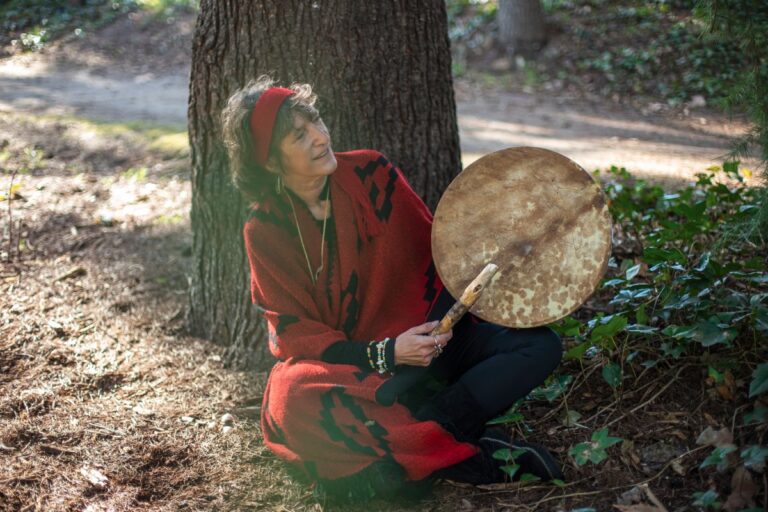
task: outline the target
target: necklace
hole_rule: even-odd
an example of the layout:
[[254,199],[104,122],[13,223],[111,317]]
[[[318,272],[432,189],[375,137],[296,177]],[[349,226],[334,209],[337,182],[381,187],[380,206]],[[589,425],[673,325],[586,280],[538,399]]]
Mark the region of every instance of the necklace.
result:
[[325,213],[323,221],[321,242],[320,251],[320,264],[313,273],[307,250],[304,241],[293,202],[289,192],[286,194],[289,200],[297,229],[302,249],[304,254],[312,284],[315,285],[324,266],[324,252],[326,229],[328,216],[330,185],[328,183],[327,188],[325,202]]

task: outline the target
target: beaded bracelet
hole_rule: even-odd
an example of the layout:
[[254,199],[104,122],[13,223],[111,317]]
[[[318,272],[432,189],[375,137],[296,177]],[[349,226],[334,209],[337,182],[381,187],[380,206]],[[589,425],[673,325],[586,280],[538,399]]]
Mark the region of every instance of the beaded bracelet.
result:
[[[387,361],[387,349],[392,338],[386,338],[381,341],[371,341],[366,348],[366,352],[369,364],[371,368],[381,374],[391,371],[390,366]],[[376,356],[374,361],[373,353],[375,349]]]
[[374,361],[372,353],[373,347],[373,346],[376,342],[377,341],[372,341],[368,343],[366,350],[366,352],[367,356],[369,365],[370,365],[371,369],[376,370],[376,365]]
[[385,354],[385,348],[389,338],[385,338],[385,339],[376,343],[377,355],[377,361],[376,359],[377,369],[378,373],[382,374],[387,371],[386,365]]

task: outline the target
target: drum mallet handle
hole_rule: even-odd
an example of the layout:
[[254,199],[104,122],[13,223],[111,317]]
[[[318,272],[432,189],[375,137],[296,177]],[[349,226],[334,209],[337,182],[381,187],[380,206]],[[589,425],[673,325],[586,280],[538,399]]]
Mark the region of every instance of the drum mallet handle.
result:
[[[498,270],[498,266],[490,262],[480,273],[465,289],[461,296],[443,317],[438,325],[428,334],[432,336],[442,334],[450,330],[476,302]],[[405,366],[391,378],[380,386],[376,393],[376,401],[383,405],[392,405],[398,396],[420,381],[426,374],[428,367],[414,366]]]

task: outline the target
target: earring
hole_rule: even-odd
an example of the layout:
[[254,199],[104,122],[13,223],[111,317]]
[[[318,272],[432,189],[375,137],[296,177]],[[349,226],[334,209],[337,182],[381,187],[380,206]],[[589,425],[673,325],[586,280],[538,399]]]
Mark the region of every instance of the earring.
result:
[[282,177],[281,175],[278,175],[275,184],[275,191],[277,195],[281,195],[284,191],[284,186],[283,182]]

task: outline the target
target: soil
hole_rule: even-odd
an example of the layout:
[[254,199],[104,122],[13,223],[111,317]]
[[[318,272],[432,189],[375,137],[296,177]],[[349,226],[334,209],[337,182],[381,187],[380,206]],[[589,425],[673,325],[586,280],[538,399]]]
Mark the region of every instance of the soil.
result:
[[[78,46],[63,44],[36,55],[15,55],[0,62],[0,160],[4,169],[0,189],[5,196],[13,181],[22,185],[4,203],[0,260],[0,511],[241,510],[337,510],[314,497],[311,489],[290,479],[283,465],[262,446],[258,418],[265,375],[223,368],[220,347],[184,334],[187,288],[185,270],[191,262],[189,165],[187,159],[158,154],[141,135],[100,132],[80,119],[184,124],[191,16],[180,17],[168,26],[133,14],[91,35]],[[692,492],[729,488],[730,474],[698,469],[712,448],[695,443],[704,428],[727,429],[740,447],[764,442],[765,428],[742,428],[750,366],[737,367],[723,385],[708,381],[697,359],[681,359],[649,368],[627,362],[624,384],[614,393],[601,378],[599,359],[565,363],[562,373],[576,376],[563,401],[529,400],[522,410],[528,421],[516,426],[516,435],[548,444],[565,466],[565,486],[505,484],[482,489],[440,482],[433,496],[420,502],[396,505],[377,502],[350,510],[498,511],[503,510],[570,510],[581,506],[609,511],[615,502],[631,507],[660,501],[670,510],[694,510]],[[706,109],[685,113],[638,111],[623,105],[573,98],[507,92],[464,81],[456,85],[464,160],[512,144],[540,145],[567,154],[589,168],[621,163],[634,172],[685,181],[727,149],[728,138],[747,126]],[[609,450],[609,459],[599,465],[577,466],[567,451],[604,425],[625,441]],[[165,50],[152,49],[170,32],[179,38]],[[751,498],[758,506],[765,503],[765,489]]]

